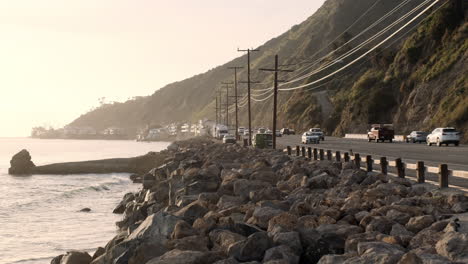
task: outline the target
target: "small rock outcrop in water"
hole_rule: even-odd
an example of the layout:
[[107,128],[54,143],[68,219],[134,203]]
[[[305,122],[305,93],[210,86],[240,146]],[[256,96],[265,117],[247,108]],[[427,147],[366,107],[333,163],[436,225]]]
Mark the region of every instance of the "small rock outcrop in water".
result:
[[120,231],[104,248],[100,248],[89,262],[83,264],[111,264],[115,263],[142,264],[210,264],[265,263],[272,264],[333,263],[396,264],[419,263],[468,263],[468,213],[465,208],[468,202],[466,194],[431,190],[425,185],[413,184],[408,180],[356,169],[352,163],[325,161],[310,161],[302,157],[290,157],[277,151],[246,148],[236,145],[216,144],[209,140],[195,139],[177,143],[163,165],[150,170],[143,178],[142,191],[127,194],[113,212],[123,214],[123,219],[116,223]]
[[36,167],[34,163],[32,162],[30,154],[26,149],[24,149],[19,152],[13,156],[10,162],[11,166],[9,169],[9,174],[14,175],[27,175],[32,174],[35,167]]

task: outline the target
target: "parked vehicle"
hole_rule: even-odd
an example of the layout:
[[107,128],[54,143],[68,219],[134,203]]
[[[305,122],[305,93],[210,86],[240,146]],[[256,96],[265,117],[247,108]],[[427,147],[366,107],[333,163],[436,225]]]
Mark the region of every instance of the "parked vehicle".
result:
[[258,128],[257,131],[257,133],[263,134],[266,133],[266,129],[261,127],[262,128]]
[[244,131],[247,130],[243,127],[239,127],[238,129],[238,133],[240,134],[244,134]]
[[444,128],[437,128],[433,130],[431,134],[428,135],[426,139],[428,147],[435,143],[439,147],[443,144],[447,145],[452,144],[456,146],[460,145],[459,144],[460,138],[460,133],[456,131],[456,129],[452,127],[448,127]]
[[324,133],[321,129],[322,128],[312,128],[308,131],[310,132],[317,133],[320,135],[320,140],[324,141],[325,140]]
[[223,139],[223,143],[225,144],[232,143],[230,144],[234,144],[236,143],[236,139],[234,135],[229,134],[225,134],[227,135],[224,135]]
[[280,131],[281,130],[277,130],[275,131],[276,137],[282,137],[282,135]]
[[373,124],[371,127],[370,131],[368,133],[368,142],[370,142],[373,140],[376,142],[382,141],[383,142],[387,140],[390,142],[392,142],[394,138],[394,129],[392,124]]
[[406,137],[406,142],[409,143],[409,142],[414,143],[419,142],[417,143],[426,142],[426,139],[429,133],[421,131],[413,131],[407,136]]
[[273,135],[271,134],[262,133],[258,133],[254,135],[252,139],[252,145],[257,148],[268,148],[272,147]]
[[301,138],[302,145],[303,144],[309,144],[313,143],[318,144],[320,143],[320,138],[322,136],[318,133],[317,132],[313,132],[307,131],[308,132],[304,132]]
[[245,129],[243,133],[243,135],[248,137],[250,134],[248,129]]
[[267,134],[273,134],[273,131],[269,129],[268,129],[264,132]]
[[295,131],[296,130],[290,129],[289,130],[289,135],[295,135],[296,134]]
[[280,131],[281,134],[284,135],[288,135],[289,133],[289,129],[287,128],[282,128]]

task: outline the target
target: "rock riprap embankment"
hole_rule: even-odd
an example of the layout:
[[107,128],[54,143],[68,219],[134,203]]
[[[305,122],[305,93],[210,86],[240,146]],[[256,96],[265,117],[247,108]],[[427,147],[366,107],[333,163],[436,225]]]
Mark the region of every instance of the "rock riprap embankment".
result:
[[[236,145],[224,145],[201,139],[174,143],[168,150],[169,156],[162,165],[137,178],[142,181],[143,188],[137,193],[128,193],[115,209],[114,213],[123,213],[123,219],[117,223],[120,232],[104,247],[97,250],[89,263],[96,264],[170,264],[205,264],[267,263],[271,264],[326,263],[412,264],[417,263],[468,263],[468,238],[466,218],[468,198],[465,194],[430,190],[427,185],[412,184],[409,180],[395,178],[376,173],[371,173],[355,168],[353,164],[324,161],[310,161],[300,157],[290,157],[277,151],[246,148]],[[73,263],[64,261],[70,258],[61,257],[63,263]]]

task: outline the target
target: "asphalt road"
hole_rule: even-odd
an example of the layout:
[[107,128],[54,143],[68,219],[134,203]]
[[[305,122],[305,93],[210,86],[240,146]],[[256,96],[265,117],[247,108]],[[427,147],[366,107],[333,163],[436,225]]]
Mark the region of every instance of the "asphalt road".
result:
[[[427,166],[437,166],[440,164],[447,164],[450,170],[463,170],[468,171],[468,145],[461,145],[455,148],[454,145],[438,147],[434,145],[430,147],[423,143],[409,143],[403,142],[383,143],[367,142],[367,140],[349,139],[330,137],[325,137],[325,141],[321,141],[320,144],[312,144],[306,145],[309,147],[335,151],[348,152],[351,150],[355,153],[360,153],[362,158],[366,155],[372,155],[374,160],[383,157],[387,157],[387,160],[393,160],[397,158],[402,158],[403,162],[412,163],[419,161],[424,161]],[[287,135],[289,136],[277,137],[277,141],[278,147],[284,148],[289,145],[293,148],[298,145],[303,146],[300,135]]]
[[[334,151],[360,153],[362,160],[362,165],[365,161],[365,155],[372,155],[373,159],[377,161],[381,157],[386,157],[388,161],[393,161],[397,158],[401,158],[406,163],[415,163],[418,161],[424,161],[425,166],[430,166],[437,167],[441,164],[447,164],[450,170],[457,170],[468,171],[468,145],[461,145],[455,148],[453,145],[440,147],[434,146],[429,147],[424,143],[409,143],[403,142],[383,143],[367,142],[367,140],[352,139],[348,139],[332,137],[326,137],[325,141],[321,141],[320,144],[301,144],[301,135],[288,135],[290,136],[277,137],[277,142],[278,148],[285,148],[290,145],[295,153],[295,146],[305,146],[314,148]],[[449,185],[453,187],[461,187],[463,191],[468,191],[468,179],[454,176],[450,176],[449,181]],[[438,182],[438,174],[426,173],[426,181],[436,183]],[[409,178],[414,180],[416,176],[414,170],[407,169],[406,174]],[[396,173],[396,169],[392,167],[388,168],[389,173]],[[378,170],[378,165],[374,165],[374,169]]]

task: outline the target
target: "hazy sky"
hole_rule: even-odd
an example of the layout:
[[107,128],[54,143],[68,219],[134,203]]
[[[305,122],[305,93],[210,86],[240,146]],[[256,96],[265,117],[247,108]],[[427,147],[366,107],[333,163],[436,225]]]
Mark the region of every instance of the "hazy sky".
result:
[[323,4],[324,0],[297,0],[293,1],[275,0],[174,0],[170,1],[150,0],[0,0],[0,136],[28,136],[32,126],[41,125],[63,126],[99,104],[97,98],[106,97],[110,100],[123,101],[130,97],[138,95],[149,95],[166,84],[183,79],[210,69],[238,56],[237,48],[255,47],[291,28],[311,15]]

